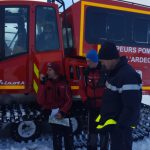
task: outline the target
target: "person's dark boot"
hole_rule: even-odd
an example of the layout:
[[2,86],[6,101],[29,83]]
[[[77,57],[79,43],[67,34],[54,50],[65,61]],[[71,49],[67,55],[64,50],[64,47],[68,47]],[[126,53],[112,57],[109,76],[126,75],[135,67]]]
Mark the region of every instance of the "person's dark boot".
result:
[[100,134],[100,150],[108,150],[109,148],[109,134],[107,133],[103,134]]
[[87,145],[87,150],[97,150],[97,134],[93,133],[89,135],[89,137]]

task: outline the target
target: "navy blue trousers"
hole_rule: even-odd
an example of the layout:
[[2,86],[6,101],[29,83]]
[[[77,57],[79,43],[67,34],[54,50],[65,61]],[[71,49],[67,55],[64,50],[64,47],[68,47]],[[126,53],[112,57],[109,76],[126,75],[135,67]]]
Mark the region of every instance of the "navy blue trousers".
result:
[[124,129],[117,127],[114,126],[110,132],[109,131],[110,135],[111,145],[111,150],[132,150],[132,140],[133,142],[132,137],[132,129],[130,128],[122,128]]
[[73,142],[73,136],[71,127],[67,127],[60,125],[55,124],[51,124],[52,128],[53,142],[53,149],[56,150],[62,150],[62,136],[64,139],[64,144],[65,150],[72,150],[74,149]]

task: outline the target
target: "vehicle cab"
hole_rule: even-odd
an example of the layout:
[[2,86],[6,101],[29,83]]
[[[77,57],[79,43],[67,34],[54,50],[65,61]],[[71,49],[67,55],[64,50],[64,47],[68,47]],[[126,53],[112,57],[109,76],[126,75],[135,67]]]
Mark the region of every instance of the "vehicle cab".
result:
[[[1,29],[0,36],[0,93],[21,93],[38,92],[39,75],[45,63],[49,61],[57,62],[62,65],[63,53],[62,35],[60,27],[60,23],[58,10],[58,6],[54,3],[41,2],[32,0],[28,1],[24,0],[15,1],[9,0],[0,1],[0,31]],[[63,72],[63,68],[61,66],[62,70]]]

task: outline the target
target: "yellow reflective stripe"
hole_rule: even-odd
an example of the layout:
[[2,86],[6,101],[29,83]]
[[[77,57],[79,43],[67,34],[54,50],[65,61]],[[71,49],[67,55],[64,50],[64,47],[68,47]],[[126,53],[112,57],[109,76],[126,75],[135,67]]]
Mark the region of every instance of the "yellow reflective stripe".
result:
[[118,124],[117,123],[116,121],[112,119],[108,119],[105,123],[104,125],[99,125],[95,128],[100,129],[101,129],[108,125]]
[[101,48],[101,45],[99,43],[97,46],[97,50],[98,54]]
[[39,70],[36,64],[34,64],[34,72],[37,78],[39,79]]
[[95,122],[99,122],[101,118],[101,115],[99,114],[95,121]]
[[143,85],[142,90],[150,90],[150,86],[144,86]]
[[23,85],[8,85],[10,86],[6,85],[1,85],[3,86],[0,86],[1,91],[3,89],[14,90],[18,89],[16,90],[20,89],[18,90],[25,89],[25,86]]
[[83,56],[83,44],[84,30],[84,5],[82,0],[81,5],[81,12],[80,25],[80,39],[79,52],[79,56]]
[[78,90],[79,88],[79,86],[71,86],[71,90]]
[[89,2],[83,1],[82,4],[83,6],[86,5],[97,7],[105,8],[110,9],[119,10],[128,12],[132,12],[142,14],[148,14],[149,16],[150,12],[147,10],[142,10],[131,8],[124,7],[120,6],[112,5],[99,3]]
[[133,126],[131,126],[132,129],[133,127],[133,129],[137,127]]
[[38,86],[35,80],[33,80],[33,87],[36,93],[38,92]]

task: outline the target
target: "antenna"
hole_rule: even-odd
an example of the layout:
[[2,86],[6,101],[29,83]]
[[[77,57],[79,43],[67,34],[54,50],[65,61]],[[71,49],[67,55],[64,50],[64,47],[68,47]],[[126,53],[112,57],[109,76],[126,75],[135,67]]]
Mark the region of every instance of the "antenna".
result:
[[[47,2],[53,3],[58,2],[56,3],[60,4],[59,9],[62,7],[63,7],[64,15],[63,13],[64,17],[64,25],[65,23],[64,27],[65,25],[66,36],[67,42],[67,46],[69,46],[69,36],[67,26],[67,22],[65,9],[65,5],[64,0],[47,0]],[[73,3],[73,0],[72,1]]]
[[47,0],[47,2],[52,3],[58,2],[56,3],[60,4],[59,8],[63,7],[63,10],[65,10],[65,4],[63,0]]

